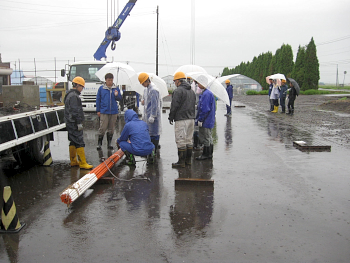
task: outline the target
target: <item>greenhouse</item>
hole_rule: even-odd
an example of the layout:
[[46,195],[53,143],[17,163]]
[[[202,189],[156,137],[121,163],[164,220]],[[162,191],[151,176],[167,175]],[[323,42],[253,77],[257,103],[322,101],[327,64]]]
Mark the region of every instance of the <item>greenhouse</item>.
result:
[[232,87],[233,85],[234,94],[238,94],[238,95],[242,94],[242,95],[246,93],[247,90],[261,91],[262,90],[262,86],[256,81],[255,80],[243,75],[239,75],[241,74],[238,75],[228,79],[230,80]]

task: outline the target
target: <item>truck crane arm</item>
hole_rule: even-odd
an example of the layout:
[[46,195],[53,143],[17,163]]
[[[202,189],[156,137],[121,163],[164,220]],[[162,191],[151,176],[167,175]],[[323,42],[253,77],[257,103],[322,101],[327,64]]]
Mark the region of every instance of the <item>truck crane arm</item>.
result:
[[110,43],[112,42],[112,43],[111,47],[114,51],[116,46],[115,42],[119,40],[121,36],[121,34],[119,30],[121,26],[124,22],[127,17],[130,13],[137,1],[138,0],[129,0],[129,1],[119,15],[117,19],[112,26],[108,28],[105,34],[105,38],[104,39],[95,53],[94,56],[95,59],[100,61],[102,57],[106,58],[106,50]]

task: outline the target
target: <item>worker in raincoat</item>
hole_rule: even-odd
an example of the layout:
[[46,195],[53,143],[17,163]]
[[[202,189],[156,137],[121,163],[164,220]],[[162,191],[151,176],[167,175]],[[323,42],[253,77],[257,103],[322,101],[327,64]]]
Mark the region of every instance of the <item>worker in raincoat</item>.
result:
[[278,107],[279,105],[278,100],[279,102],[280,86],[280,80],[275,80],[277,79],[273,80],[273,87],[271,92],[270,99],[273,100],[274,110],[270,112],[277,113],[278,111]]
[[146,156],[151,154],[154,149],[154,145],[151,141],[149,133],[148,126],[145,122],[139,119],[137,114],[133,109],[128,109],[124,115],[125,121],[125,125],[122,131],[120,136],[117,140],[117,145],[119,149],[120,147],[126,156],[127,163],[133,165],[135,164],[135,160],[134,155],[139,156]]
[[226,80],[225,82],[226,86],[226,90],[229,98],[230,104],[231,105],[226,105],[227,110],[227,114],[226,112],[225,116],[231,116],[232,114],[232,110],[231,108],[233,96],[233,87],[230,83],[230,80]]
[[[162,122],[161,117],[162,103],[160,95],[159,90],[154,83],[152,83],[147,73],[140,73],[138,78],[140,83],[144,88],[144,94],[143,98],[144,112],[143,120],[147,123],[151,140],[155,147],[155,153],[157,153],[159,142],[160,137],[162,130]],[[149,156],[147,161],[151,163],[155,161],[154,156]]]
[[285,113],[285,109],[286,107],[285,103],[286,99],[288,86],[287,87],[286,80],[282,79],[281,82],[282,82],[282,86],[279,88],[281,88],[280,93],[280,104],[282,109],[281,113]]
[[71,166],[78,166],[83,169],[90,169],[94,167],[87,163],[86,160],[84,148],[85,146],[83,135],[83,126],[84,116],[82,104],[81,100],[79,96],[81,93],[85,85],[85,80],[81,77],[78,76],[73,79],[72,84],[73,88],[68,91],[64,99],[65,108],[64,111],[64,117],[68,134],[68,140],[70,141],[69,148]]
[[97,149],[100,150],[102,145],[103,137],[107,129],[107,143],[108,149],[113,149],[113,146],[111,144],[115,128],[116,121],[118,116],[118,105],[117,100],[121,102],[123,98],[119,89],[113,82],[114,76],[110,73],[105,74],[105,84],[101,85],[98,90],[96,98],[96,112],[100,119],[100,126],[98,132],[98,142]]
[[[200,160],[211,159],[213,155],[213,146],[212,129],[214,128],[215,120],[215,116],[216,102],[213,93],[207,89],[200,83],[198,78],[198,85],[203,91],[199,98],[197,109],[197,114],[195,123],[199,128],[199,139],[200,143],[204,145],[202,155],[196,158],[196,160]],[[203,80],[202,83],[207,83],[207,80]]]
[[296,98],[298,95],[298,94],[292,82],[290,82],[290,88],[286,91],[290,91],[289,92],[288,98],[289,97],[287,108],[288,106],[288,113],[286,114],[290,115],[293,115],[294,113],[294,102]]

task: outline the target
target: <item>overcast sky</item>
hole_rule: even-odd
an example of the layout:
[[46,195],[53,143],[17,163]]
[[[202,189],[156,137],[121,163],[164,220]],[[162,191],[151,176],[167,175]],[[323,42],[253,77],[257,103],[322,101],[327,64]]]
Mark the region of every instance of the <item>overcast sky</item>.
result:
[[[307,45],[313,36],[317,47],[317,53],[320,65],[320,82],[335,83],[337,67],[339,72],[339,83],[343,83],[344,71],[348,72],[345,78],[345,83],[350,83],[350,0],[296,0],[292,1],[278,0],[247,0],[239,1],[217,0],[195,0],[195,50],[194,64],[202,66],[211,74],[215,76],[219,75],[225,66],[231,68],[243,62],[251,61],[256,56],[269,51],[273,53],[284,44],[291,44],[295,58],[299,45]],[[107,20],[107,3],[112,1],[72,0],[49,1],[39,0],[0,0],[0,51],[3,62],[11,62],[11,67],[18,69],[19,61],[23,70],[27,71],[26,75],[35,74],[28,72],[34,70],[34,57],[39,70],[51,70],[55,68],[54,57],[57,69],[63,68],[65,63],[82,60],[93,60],[93,55],[103,39],[107,26],[114,22],[113,12],[111,16],[110,4]],[[107,50],[107,60],[127,62],[138,72],[143,71],[155,73],[156,49],[156,9],[159,5],[159,73],[161,77],[172,74],[179,66],[191,63],[191,0],[138,0],[130,15],[120,29],[122,36],[115,51]],[[119,11],[125,6],[128,0],[119,0]],[[54,77],[54,72],[40,72],[40,75]]]

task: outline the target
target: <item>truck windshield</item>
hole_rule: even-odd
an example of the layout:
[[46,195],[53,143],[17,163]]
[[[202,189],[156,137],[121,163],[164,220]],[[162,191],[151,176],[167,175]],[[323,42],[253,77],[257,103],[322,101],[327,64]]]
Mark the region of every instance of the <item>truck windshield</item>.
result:
[[81,65],[75,65],[71,66],[69,76],[69,81],[71,81],[77,76],[84,78],[85,82],[101,82],[101,81],[95,74],[98,70],[104,66],[103,64],[83,64]]

